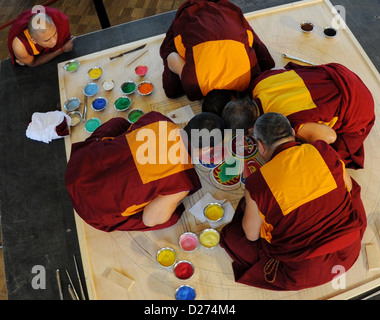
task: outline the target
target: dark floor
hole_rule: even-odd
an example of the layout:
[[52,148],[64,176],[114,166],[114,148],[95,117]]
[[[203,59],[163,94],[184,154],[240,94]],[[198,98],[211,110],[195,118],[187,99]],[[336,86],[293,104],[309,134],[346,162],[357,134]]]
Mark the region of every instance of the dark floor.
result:
[[[51,145],[45,145],[25,140],[24,122],[37,106],[31,105],[21,111],[14,102],[10,107],[14,108],[13,119],[1,117],[0,140],[7,141],[7,155],[2,149],[0,159],[0,215],[2,222],[5,264],[9,299],[30,299],[32,295],[25,287],[30,286],[30,280],[22,277],[30,269],[38,255],[52,265],[57,262],[56,247],[66,240],[74,247],[72,237],[68,235],[76,231],[69,217],[55,228],[62,228],[67,235],[67,239],[53,234],[40,234],[40,225],[46,226],[46,230],[50,230],[54,215],[60,215],[64,211],[71,211],[67,196],[61,194],[65,161],[65,149],[62,141]],[[333,5],[341,5],[345,8],[347,24],[378,70],[380,70],[380,0],[333,0]],[[103,0],[111,23],[115,25],[172,10],[177,9],[184,0]],[[101,29],[92,0],[59,0],[51,6],[57,8],[69,16],[72,33],[78,35]],[[43,0],[16,0],[10,1],[0,0],[0,26],[14,18],[23,10],[37,4],[42,4],[48,2]],[[247,12],[292,2],[284,0],[234,0],[233,2],[243,8]],[[5,42],[9,27],[0,31],[0,59],[5,59],[8,55]],[[34,225],[27,226],[18,220],[27,216],[31,218],[39,217],[39,228]],[[7,294],[2,289],[1,273],[3,272],[0,262],[0,299],[7,299]],[[17,83],[20,87],[28,84],[24,73]],[[39,78],[41,88],[50,87],[46,80]],[[38,245],[48,243],[45,247],[46,252],[39,252]],[[63,260],[61,266],[71,260],[71,255]],[[47,73],[49,69],[42,68],[41,74]],[[11,234],[17,231],[17,237],[11,238]],[[53,106],[44,106],[45,109],[54,108]],[[5,83],[6,79],[0,79],[0,83]],[[49,91],[45,95],[53,95]],[[16,93],[13,100],[17,101]],[[7,245],[13,249],[7,250]],[[0,92],[2,97],[6,94]],[[30,76],[34,75],[30,70]],[[0,259],[3,253],[1,249]]]

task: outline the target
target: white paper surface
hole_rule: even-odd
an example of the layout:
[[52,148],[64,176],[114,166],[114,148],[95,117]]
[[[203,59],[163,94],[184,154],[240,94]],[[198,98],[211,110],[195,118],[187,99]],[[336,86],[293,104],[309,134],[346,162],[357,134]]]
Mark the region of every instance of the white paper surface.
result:
[[175,123],[178,124],[187,122],[191,120],[195,115],[190,105],[187,105],[185,106],[175,110],[168,113],[167,112],[167,116]]

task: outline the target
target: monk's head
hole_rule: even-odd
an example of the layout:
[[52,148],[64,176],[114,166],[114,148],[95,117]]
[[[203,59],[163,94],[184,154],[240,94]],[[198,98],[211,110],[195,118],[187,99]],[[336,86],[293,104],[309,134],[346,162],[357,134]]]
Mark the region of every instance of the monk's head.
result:
[[57,29],[53,21],[49,16],[44,13],[38,13],[30,18],[28,25],[28,30],[30,35],[32,39],[31,39],[34,43],[46,48],[52,48],[56,45],[58,37]]
[[269,161],[273,153],[278,146],[284,143],[291,141],[295,141],[294,132],[293,128],[288,120],[284,115],[278,113],[271,112],[263,114],[259,117],[255,124],[253,134],[254,138],[257,142],[259,151],[261,155],[265,161]]
[[226,124],[226,127],[233,130],[239,129],[243,129],[245,134],[252,134],[254,125],[259,115],[259,110],[255,102],[248,97],[243,97],[245,98],[240,98],[230,101],[225,107],[223,111],[222,116]]
[[221,117],[225,106],[226,106],[228,102],[237,98],[238,93],[232,90],[211,90],[204,98],[202,104],[202,112],[211,112],[216,114]]
[[215,114],[210,112],[202,112],[194,116],[189,122],[184,129],[186,136],[188,148],[190,152],[195,150],[197,151],[192,153],[196,155],[201,155],[210,154],[216,146],[221,145],[223,141],[224,136],[225,124],[222,118]]

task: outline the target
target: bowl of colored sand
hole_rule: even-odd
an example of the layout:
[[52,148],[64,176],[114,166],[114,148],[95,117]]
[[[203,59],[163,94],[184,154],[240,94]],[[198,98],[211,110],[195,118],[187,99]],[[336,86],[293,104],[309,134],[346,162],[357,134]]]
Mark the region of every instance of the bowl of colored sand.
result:
[[75,60],[71,60],[67,62],[64,66],[65,67],[63,67],[65,71],[70,72],[72,73],[77,71],[80,65],[79,61]]
[[80,104],[80,102],[79,98],[75,97],[71,97],[64,103],[64,107],[66,111],[70,112],[75,110],[79,108]]
[[217,222],[221,220],[223,218],[224,214],[224,210],[221,204],[217,203],[209,203],[204,209],[204,215],[206,219],[210,222]]
[[114,106],[118,111],[125,111],[130,107],[131,103],[131,99],[128,97],[120,97],[115,101]]
[[195,233],[191,232],[185,232],[180,236],[179,241],[180,248],[184,251],[188,252],[192,252],[198,249],[198,239]]
[[68,115],[71,119],[71,121],[70,126],[73,127],[79,124],[82,120],[82,114],[78,111],[72,111],[68,113]]
[[194,288],[192,286],[186,285],[182,285],[176,289],[175,295],[175,299],[178,300],[194,300],[196,296],[196,292]]
[[186,280],[190,279],[193,275],[195,270],[193,265],[190,261],[184,260],[180,260],[182,261],[178,261],[174,266],[173,270],[176,277],[181,280]]
[[163,247],[165,248],[161,248],[157,253],[156,259],[159,264],[163,267],[166,268],[170,267],[174,265],[176,261],[176,255],[175,250],[169,247]]
[[90,69],[87,73],[88,78],[92,80],[97,80],[101,77],[102,73],[102,69],[99,67],[94,67]]
[[306,33],[310,33],[312,32],[314,28],[314,24],[312,22],[308,21],[302,21],[300,25],[302,32]]
[[142,81],[138,86],[137,90],[139,94],[145,96],[151,94],[153,91],[153,84],[151,82],[147,81]]
[[106,98],[102,97],[96,97],[98,98],[94,99],[91,105],[92,109],[95,111],[103,111],[106,107],[108,102]]
[[90,97],[96,95],[99,89],[99,86],[95,83],[89,83],[84,87],[83,92],[87,97]]
[[137,85],[134,81],[125,81],[120,87],[121,92],[126,95],[129,95],[134,93],[136,89]]
[[135,68],[135,72],[138,76],[142,77],[145,76],[148,70],[148,67],[144,65],[140,65]]
[[101,121],[97,118],[92,118],[88,120],[87,120],[85,124],[85,130],[90,133],[92,133],[101,125]]
[[336,36],[338,32],[337,29],[334,28],[330,26],[329,26],[325,28],[324,29],[324,33],[325,37],[332,39],[333,38]]
[[133,124],[134,123],[144,114],[143,110],[139,109],[132,109],[134,110],[130,110],[127,115],[127,120],[131,123]]
[[105,79],[107,80],[103,81],[102,86],[105,91],[109,91],[113,89],[114,87],[114,81],[111,79]]
[[219,244],[220,236],[218,231],[210,228],[210,229],[204,229],[200,235],[200,242],[203,247],[208,248],[214,248]]

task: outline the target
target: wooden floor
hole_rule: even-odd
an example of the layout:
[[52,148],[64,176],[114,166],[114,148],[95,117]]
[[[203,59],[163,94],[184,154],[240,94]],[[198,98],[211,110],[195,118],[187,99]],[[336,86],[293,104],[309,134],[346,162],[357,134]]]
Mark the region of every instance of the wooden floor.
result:
[[[146,17],[177,9],[186,0],[103,0],[104,5],[112,27],[113,26]],[[70,24],[70,30],[73,35],[81,35],[102,29],[92,0],[59,0],[50,6],[63,12],[68,16]],[[11,1],[5,0],[0,0],[0,27],[10,21],[16,18],[21,12],[33,7],[35,5],[42,5],[48,2],[47,0],[15,0]],[[9,54],[7,46],[7,38],[10,26],[0,30],[0,60],[9,58]],[[4,274],[3,253],[1,247],[0,252],[0,300],[7,300],[6,288]],[[2,242],[0,233],[0,247]]]

